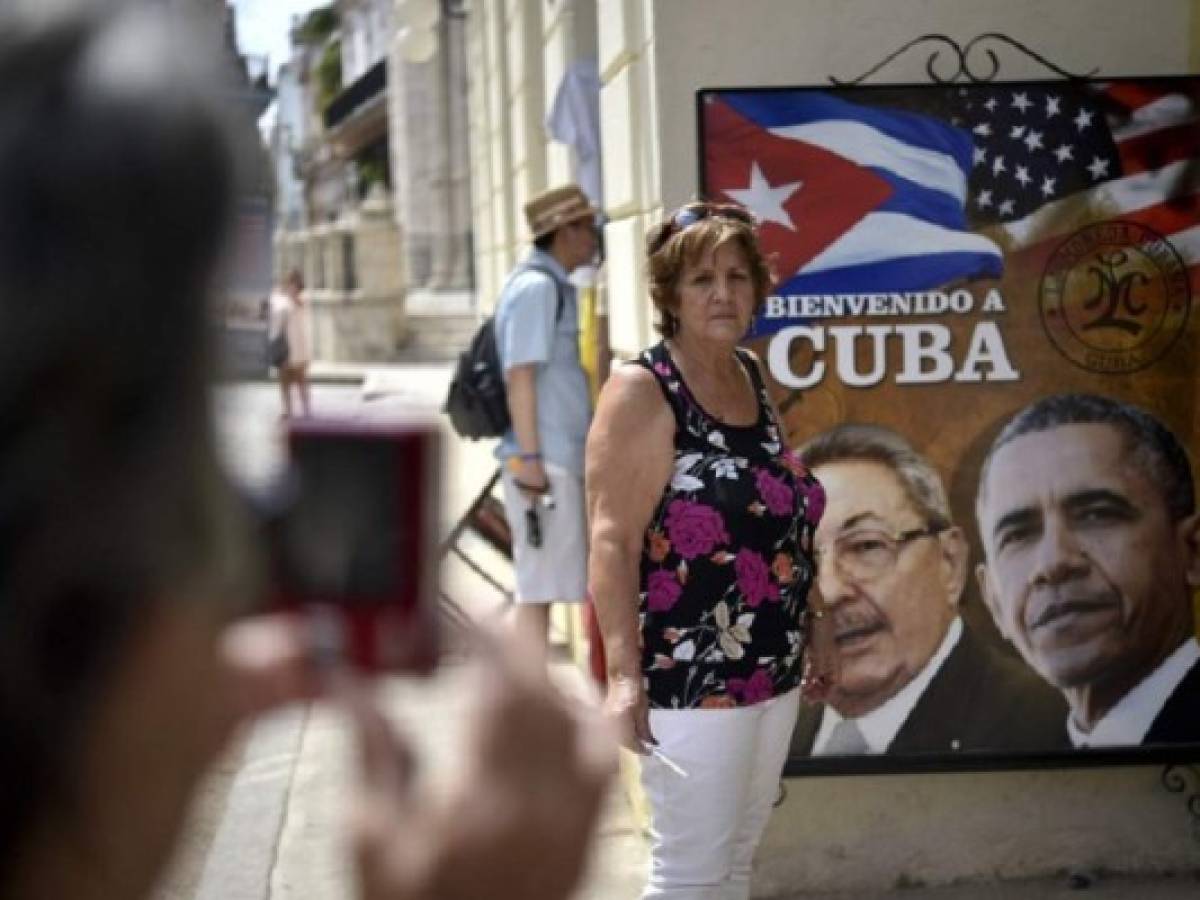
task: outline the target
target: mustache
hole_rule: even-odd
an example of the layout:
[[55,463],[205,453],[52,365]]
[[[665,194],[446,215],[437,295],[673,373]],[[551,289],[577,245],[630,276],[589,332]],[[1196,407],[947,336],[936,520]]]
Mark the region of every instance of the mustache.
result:
[[842,642],[883,629],[887,624],[886,620],[872,609],[849,608],[836,610],[833,615],[834,635],[835,641]]
[[1076,588],[1046,588],[1036,594],[1027,606],[1024,618],[1027,628],[1032,631],[1051,624],[1064,617],[1114,608],[1121,604],[1115,592],[1109,589],[1087,590]]

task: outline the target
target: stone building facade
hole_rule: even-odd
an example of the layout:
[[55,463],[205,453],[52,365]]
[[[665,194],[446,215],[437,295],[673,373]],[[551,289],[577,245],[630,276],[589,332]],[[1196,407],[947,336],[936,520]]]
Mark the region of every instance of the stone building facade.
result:
[[438,4],[429,57],[416,60],[401,39],[413,5],[395,0],[337,0],[294,23],[291,57],[281,71],[279,117],[273,142],[281,192],[275,259],[277,274],[295,266],[305,274],[314,309],[314,352],[319,361],[390,360],[416,355],[439,355],[460,344],[473,321],[468,180],[466,167],[465,81],[462,46],[462,14],[450,3]]

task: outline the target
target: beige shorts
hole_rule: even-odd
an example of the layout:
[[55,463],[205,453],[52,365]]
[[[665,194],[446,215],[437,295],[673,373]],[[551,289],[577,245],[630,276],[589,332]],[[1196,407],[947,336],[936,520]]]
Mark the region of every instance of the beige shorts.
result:
[[554,503],[549,509],[540,503],[536,504],[542,541],[539,549],[529,545],[526,512],[530,504],[515,486],[515,477],[506,466],[502,477],[505,509],[512,533],[517,603],[581,602],[586,594],[587,541],[582,478],[554,464],[544,464]]

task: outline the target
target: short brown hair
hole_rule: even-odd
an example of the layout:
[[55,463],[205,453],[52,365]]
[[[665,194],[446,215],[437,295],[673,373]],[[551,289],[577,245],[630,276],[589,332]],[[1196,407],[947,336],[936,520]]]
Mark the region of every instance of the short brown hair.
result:
[[649,233],[646,243],[651,300],[658,314],[654,327],[665,338],[673,337],[679,328],[674,311],[678,301],[677,291],[679,279],[685,266],[696,262],[707,253],[729,242],[734,243],[745,253],[755,292],[755,314],[761,309],[774,282],[773,272],[759,245],[757,234],[757,218],[741,205],[694,202],[681,207]]
[[846,422],[815,436],[799,448],[798,456],[809,469],[842,462],[865,462],[878,464],[890,469],[899,481],[908,499],[918,513],[923,516],[928,526],[943,528],[953,525],[952,514],[942,478],[929,459],[920,453],[901,435],[883,426]]

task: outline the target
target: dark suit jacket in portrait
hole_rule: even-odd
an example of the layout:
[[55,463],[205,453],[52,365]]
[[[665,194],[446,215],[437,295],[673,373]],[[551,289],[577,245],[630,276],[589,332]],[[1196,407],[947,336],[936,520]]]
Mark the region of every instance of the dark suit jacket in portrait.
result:
[[[964,751],[1056,751],[1071,748],[1066,729],[1068,708],[1061,695],[1020,662],[979,641],[965,621],[961,637],[927,687],[887,750],[888,755],[911,753],[948,753]],[[791,757],[809,757],[821,722],[822,706],[803,705],[791,745]]]
[[1143,744],[1168,743],[1200,743],[1200,662],[1197,662],[1167,699],[1143,740]]

